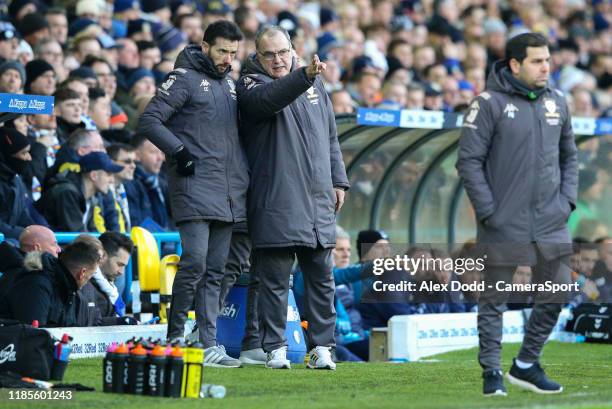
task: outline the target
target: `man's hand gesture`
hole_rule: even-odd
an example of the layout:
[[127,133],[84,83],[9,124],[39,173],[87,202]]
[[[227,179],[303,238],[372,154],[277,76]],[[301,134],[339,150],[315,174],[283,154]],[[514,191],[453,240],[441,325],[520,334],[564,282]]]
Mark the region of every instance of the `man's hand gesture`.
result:
[[313,57],[311,62],[306,69],[306,73],[309,79],[312,80],[319,74],[326,70],[327,65],[319,60],[319,58],[317,54],[316,53]]

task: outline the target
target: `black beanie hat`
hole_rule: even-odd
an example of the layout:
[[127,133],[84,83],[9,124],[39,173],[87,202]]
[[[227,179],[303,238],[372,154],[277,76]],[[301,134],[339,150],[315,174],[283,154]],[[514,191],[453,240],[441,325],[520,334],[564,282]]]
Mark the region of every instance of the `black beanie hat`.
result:
[[388,235],[384,231],[380,230],[364,230],[359,232],[356,243],[358,255],[361,260],[362,255],[368,252],[371,247],[379,240],[383,239],[388,241]]
[[143,11],[146,13],[152,13],[158,10],[162,9],[166,7],[169,7],[168,0],[146,0],[148,1],[143,1],[141,6]]
[[36,12],[25,15],[18,25],[18,29],[21,35],[25,37],[36,32],[45,28],[49,28],[49,24],[45,17],[41,14]]
[[47,61],[40,59],[35,59],[26,64],[26,77],[25,90],[29,91],[31,83],[35,81],[38,77],[42,75],[48,71],[54,71],[53,67]]
[[4,126],[0,128],[0,147],[1,151],[5,158],[8,158],[28,146],[30,142],[28,138],[14,128]]

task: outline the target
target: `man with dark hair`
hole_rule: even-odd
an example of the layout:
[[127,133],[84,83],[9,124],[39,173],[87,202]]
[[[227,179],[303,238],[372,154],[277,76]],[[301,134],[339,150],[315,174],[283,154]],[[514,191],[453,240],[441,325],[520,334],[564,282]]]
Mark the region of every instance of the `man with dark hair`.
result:
[[36,319],[41,327],[68,326],[75,326],[77,322],[76,315],[76,292],[88,282],[100,262],[100,255],[97,247],[89,243],[80,242],[70,244],[56,257],[49,253],[33,253],[25,262],[25,271],[18,276],[7,297],[0,300],[0,317],[15,319],[30,325]]
[[286,319],[290,275],[296,256],[305,281],[305,311],[309,322],[308,343],[311,347],[308,368],[335,369],[330,350],[334,345],[334,328],[336,316],[334,308],[334,282],[332,274],[332,250],[335,245],[335,219],[343,204],[345,192],[349,185],[338,142],[332,104],[318,75],[327,68],[315,54],[308,67],[299,67],[287,31],[280,27],[272,26],[263,29],[256,37],[256,54],[248,59],[238,86],[242,136],[251,171],[248,207],[249,229],[254,247],[252,272],[260,279],[259,311],[263,350],[268,352],[266,366],[275,369],[290,368],[285,337]]
[[125,315],[125,305],[115,284],[115,280],[124,273],[129,261],[134,245],[130,238],[118,232],[106,232],[99,236],[99,240],[104,248],[105,255],[100,265],[100,269],[96,271],[91,280],[83,290],[82,293],[88,297],[98,310],[102,325],[108,325],[129,323],[130,322],[120,321],[115,318]]
[[139,131],[164,152],[169,160],[169,194],[173,216],[181,235],[183,250],[178,272],[174,280],[167,338],[174,339],[183,337],[186,316],[195,298],[196,316],[201,341],[206,347],[204,366],[239,367],[241,362],[229,357],[222,346],[216,346],[216,323],[219,311],[220,292],[232,234],[232,224],[246,220],[246,191],[248,187],[248,166],[239,140],[237,123],[238,117],[235,84],[228,74],[243,36],[237,26],[229,21],[219,21],[208,26],[201,45],[188,45],[178,57],[173,71],[169,73],[140,119]]
[[83,104],[80,94],[72,89],[65,87],[57,90],[54,95],[55,101],[54,109],[57,123],[57,135],[59,140],[62,144],[66,142],[71,134],[78,129],[86,127],[82,120]]
[[[486,249],[487,259],[484,280],[490,284],[480,296],[478,312],[478,323],[480,346],[479,359],[483,372],[485,395],[506,395],[501,368],[502,315],[505,310],[509,292],[496,292],[496,282],[511,283],[516,266],[533,266],[533,284],[549,281],[561,284],[571,283],[570,259],[572,247],[567,221],[576,204],[578,179],[577,152],[572,129],[570,114],[563,93],[549,87],[550,57],[547,39],[540,34],[528,33],[511,38],[506,47],[506,59],[495,63],[488,78],[487,89],[472,102],[465,117],[459,145],[457,168],[476,213],[478,224],[477,242]],[[538,393],[558,393],[564,389],[548,378],[538,362],[544,344],[555,324],[568,293],[542,292],[535,294],[535,305],[526,326],[522,347],[507,376],[511,383]]]

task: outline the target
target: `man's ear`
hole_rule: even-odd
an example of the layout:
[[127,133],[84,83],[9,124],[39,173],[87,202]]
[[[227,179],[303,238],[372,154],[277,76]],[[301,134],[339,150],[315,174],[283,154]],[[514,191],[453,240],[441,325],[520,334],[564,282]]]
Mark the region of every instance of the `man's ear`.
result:
[[210,44],[205,41],[202,41],[201,45],[202,51],[204,54],[208,54],[208,53],[210,49]]
[[520,68],[521,64],[517,59],[513,58],[511,58],[508,64],[512,73],[512,74],[516,75],[520,72]]

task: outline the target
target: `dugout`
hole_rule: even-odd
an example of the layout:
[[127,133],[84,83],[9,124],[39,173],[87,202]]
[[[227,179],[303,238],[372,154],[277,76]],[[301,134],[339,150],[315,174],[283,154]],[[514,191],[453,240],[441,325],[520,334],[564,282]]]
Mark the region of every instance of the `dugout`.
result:
[[[340,145],[343,153],[351,188],[342,211],[338,216],[338,224],[344,228],[355,238],[359,230],[370,228],[386,230],[392,243],[462,243],[475,237],[475,216],[455,168],[462,116],[458,114],[429,111],[395,111],[368,109],[359,109],[356,114],[337,116],[337,123]],[[573,118],[572,123],[579,152],[579,169],[591,174],[595,173],[601,189],[601,199],[594,201],[587,198],[585,192],[581,190],[579,199],[591,207],[592,214],[597,214],[597,220],[580,220],[572,234],[590,239],[599,235],[612,234],[612,212],[603,207],[612,200],[612,119]]]

